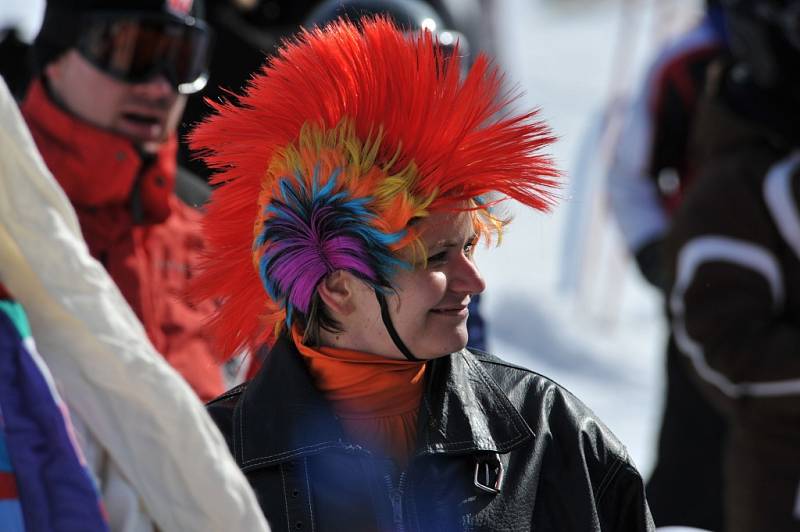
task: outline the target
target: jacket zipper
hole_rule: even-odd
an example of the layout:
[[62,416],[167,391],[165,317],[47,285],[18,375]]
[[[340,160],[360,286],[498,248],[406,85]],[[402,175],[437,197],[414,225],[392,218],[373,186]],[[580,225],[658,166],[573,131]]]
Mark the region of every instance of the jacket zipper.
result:
[[397,532],[404,532],[405,528],[403,520],[403,496],[406,484],[407,472],[403,471],[400,475],[398,481],[397,486],[394,485],[391,473],[386,473],[384,478],[388,491],[393,513],[393,521]]
[[143,163],[135,177],[129,198],[129,209],[133,225],[141,225],[144,219],[144,211],[141,186],[148,167],[143,160]]

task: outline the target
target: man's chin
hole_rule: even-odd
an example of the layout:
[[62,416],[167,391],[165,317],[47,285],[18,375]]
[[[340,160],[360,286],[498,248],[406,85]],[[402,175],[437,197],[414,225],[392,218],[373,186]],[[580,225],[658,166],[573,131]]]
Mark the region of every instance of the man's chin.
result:
[[167,141],[169,137],[166,135],[156,137],[150,136],[143,136],[126,134],[118,131],[117,133],[126,138],[136,146],[140,152],[150,154],[155,154],[159,152],[162,147]]
[[140,142],[137,143],[141,151],[145,153],[152,154],[156,154],[167,140],[168,139],[164,138],[156,141],[152,141]]

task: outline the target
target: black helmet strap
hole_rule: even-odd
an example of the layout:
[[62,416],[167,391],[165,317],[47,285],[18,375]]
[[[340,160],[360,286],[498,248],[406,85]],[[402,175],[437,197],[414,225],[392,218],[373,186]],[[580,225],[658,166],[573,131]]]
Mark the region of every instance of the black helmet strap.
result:
[[381,318],[393,342],[403,355],[410,361],[418,361],[421,360],[414,356],[402,340],[393,325],[389,311],[388,304],[384,295],[376,290],[375,293],[381,309]]

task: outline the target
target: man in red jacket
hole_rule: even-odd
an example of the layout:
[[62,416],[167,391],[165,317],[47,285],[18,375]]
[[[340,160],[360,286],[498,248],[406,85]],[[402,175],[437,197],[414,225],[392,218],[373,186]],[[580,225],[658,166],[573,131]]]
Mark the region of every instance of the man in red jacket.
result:
[[[48,166],[62,186],[78,214],[83,234],[93,256],[102,262],[142,322],[154,346],[182,374],[202,399],[210,399],[224,390],[222,372],[212,353],[202,322],[212,309],[189,305],[182,297],[203,246],[199,231],[202,214],[176,196],[176,129],[188,94],[198,91],[205,85],[209,32],[200,18],[199,0],[50,0],[41,32],[33,46],[39,75],[32,83],[22,105],[23,115]],[[179,176],[177,182],[193,186],[190,177]]]

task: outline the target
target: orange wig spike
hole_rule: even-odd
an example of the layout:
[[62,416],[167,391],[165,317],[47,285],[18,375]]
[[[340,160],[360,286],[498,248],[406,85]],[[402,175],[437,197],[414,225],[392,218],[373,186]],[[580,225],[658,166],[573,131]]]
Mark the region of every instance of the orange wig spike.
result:
[[[394,265],[392,254],[415,239],[407,223],[432,211],[462,209],[466,202],[485,208],[487,195],[513,199],[542,211],[552,203],[558,172],[540,151],[553,140],[546,126],[531,113],[514,116],[505,111],[508,100],[500,99],[501,74],[481,55],[462,80],[458,54],[444,58],[429,31],[409,37],[384,18],[374,18],[357,26],[343,20],[314,31],[303,31],[254,77],[237,103],[210,103],[216,112],[196,128],[189,140],[217,173],[211,183],[217,184],[204,221],[209,250],[205,269],[197,283],[197,297],[219,299],[223,305],[212,324],[223,359],[243,347],[262,343],[288,313],[307,308],[309,294],[336,260],[378,288],[390,286]],[[350,250],[348,257],[324,256],[333,236]],[[292,235],[289,220],[309,222],[302,235]],[[297,272],[315,272],[313,278],[300,279]],[[302,261],[300,268],[286,262],[288,257]],[[350,219],[349,226],[336,225],[335,219]]]

